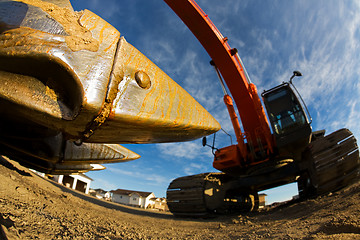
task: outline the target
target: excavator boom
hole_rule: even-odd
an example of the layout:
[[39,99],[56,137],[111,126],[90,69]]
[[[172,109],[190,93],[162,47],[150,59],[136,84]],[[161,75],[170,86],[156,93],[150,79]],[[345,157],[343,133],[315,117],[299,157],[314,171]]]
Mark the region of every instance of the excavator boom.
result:
[[[274,145],[267,119],[259,97],[255,85],[251,83],[247,73],[238,54],[236,49],[231,48],[228,42],[228,38],[224,37],[208,17],[197,4],[194,0],[184,0],[180,1],[164,0],[187,26],[202,45],[210,56],[216,67],[220,72],[235,102],[240,115],[245,137],[250,148],[258,148],[261,144],[265,152],[272,152]],[[237,139],[245,139],[237,134]],[[244,145],[244,142],[238,142],[239,145]],[[246,158],[249,156],[242,156]]]

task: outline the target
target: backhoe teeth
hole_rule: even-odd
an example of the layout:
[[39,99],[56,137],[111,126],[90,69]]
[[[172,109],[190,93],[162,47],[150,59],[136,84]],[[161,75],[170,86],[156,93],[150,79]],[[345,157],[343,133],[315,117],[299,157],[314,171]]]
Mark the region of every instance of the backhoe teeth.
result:
[[106,167],[100,164],[90,164],[92,168],[92,171],[97,171],[106,169]]
[[58,6],[47,1],[29,1],[20,2],[14,1],[0,2],[3,8],[8,8],[14,13],[13,17],[5,16],[6,11],[0,12],[0,74],[0,98],[5,101],[0,108],[0,112],[6,115],[12,115],[16,113],[18,117],[64,133],[72,138],[90,142],[107,143],[150,143],[183,141],[192,140],[218,131],[220,127],[218,122],[182,88],[139,51],[126,41],[115,28],[93,13],[87,10],[75,14],[71,8]]
[[88,163],[102,163],[121,162],[125,162],[133,160],[140,158],[140,156],[134,152],[120,145],[116,144],[106,144],[86,143],[82,143],[80,146],[71,141],[67,141],[66,146],[63,163],[65,164]]
[[95,171],[104,170],[107,168],[106,167],[100,164],[85,164],[69,165],[57,164],[55,165],[54,165],[52,170],[44,169],[43,170],[39,169],[42,172],[53,175],[67,175],[81,173],[85,173],[89,171]]
[[[117,143],[147,143],[174,142],[192,140],[215,132],[220,129],[219,123],[192,97],[139,51],[126,41],[115,28],[95,14],[87,10],[75,13],[68,1],[38,0],[0,1],[0,79],[0,125],[5,127],[0,130],[0,154],[5,154],[26,165],[49,173],[84,172],[103,168],[92,164],[129,161],[141,157]],[[82,145],[73,144],[72,140],[78,140]]]
[[[60,172],[67,173],[84,172],[105,169],[101,164],[123,162],[134,160],[141,157],[132,151],[120,145],[116,144],[84,143],[76,142],[64,139],[62,134],[51,136],[46,136],[46,130],[39,128],[34,131],[26,126],[20,126],[17,132],[10,136],[6,135],[6,131],[0,132],[0,152],[20,162],[29,167],[40,171],[46,173],[54,174]],[[33,135],[40,134],[36,136]],[[28,138],[23,137],[28,136]]]

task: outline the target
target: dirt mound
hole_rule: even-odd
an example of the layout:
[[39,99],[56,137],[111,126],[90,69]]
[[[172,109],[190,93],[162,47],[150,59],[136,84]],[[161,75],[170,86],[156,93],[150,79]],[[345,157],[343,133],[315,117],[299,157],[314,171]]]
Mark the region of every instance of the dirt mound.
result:
[[261,212],[252,214],[225,216],[209,219],[187,219],[175,218],[170,214],[138,209],[102,201],[84,194],[72,190],[42,178],[16,163],[4,157],[0,157],[0,239],[162,239],[304,239],[360,239],[360,183],[356,183],[342,190],[316,199],[280,206],[274,209],[266,209]]

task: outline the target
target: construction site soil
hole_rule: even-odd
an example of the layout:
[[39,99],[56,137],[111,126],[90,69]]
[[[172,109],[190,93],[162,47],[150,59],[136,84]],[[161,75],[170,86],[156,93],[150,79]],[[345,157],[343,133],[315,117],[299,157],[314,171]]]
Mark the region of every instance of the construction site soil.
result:
[[294,202],[281,205],[275,208],[266,208],[259,212],[249,214],[225,216],[219,216],[211,218],[177,218],[170,213],[166,213],[129,207],[100,200],[90,196],[70,189],[51,181],[38,176],[19,164],[4,157],[0,157],[0,239],[223,239],[360,239],[360,183],[358,182],[339,191],[318,198],[300,202]]

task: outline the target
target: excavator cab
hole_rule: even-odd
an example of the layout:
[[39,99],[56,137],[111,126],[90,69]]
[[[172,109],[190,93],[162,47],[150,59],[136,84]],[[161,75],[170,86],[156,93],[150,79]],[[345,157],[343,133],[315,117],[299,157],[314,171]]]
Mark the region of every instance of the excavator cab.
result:
[[293,151],[293,149],[301,147],[301,145],[307,144],[310,142],[312,129],[309,121],[303,107],[293,89],[291,86],[291,82],[286,82],[278,86],[262,93],[262,97],[270,120],[273,133],[275,137],[276,144],[278,148],[287,149]]

